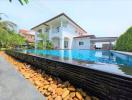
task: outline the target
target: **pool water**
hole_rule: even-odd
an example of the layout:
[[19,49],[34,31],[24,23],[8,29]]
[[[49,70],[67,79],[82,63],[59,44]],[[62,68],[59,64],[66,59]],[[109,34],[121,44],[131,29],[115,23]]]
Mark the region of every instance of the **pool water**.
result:
[[64,58],[66,59],[73,60],[88,61],[100,63],[113,64],[122,65],[130,67],[132,66],[132,56],[122,54],[107,50],[26,50],[27,53],[30,53],[43,56],[48,55],[61,58],[64,59]]

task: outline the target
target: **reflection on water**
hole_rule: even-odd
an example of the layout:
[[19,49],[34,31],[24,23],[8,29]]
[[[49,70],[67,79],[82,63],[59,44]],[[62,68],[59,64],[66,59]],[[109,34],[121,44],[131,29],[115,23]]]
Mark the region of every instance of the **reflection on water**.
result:
[[132,56],[125,55],[109,51],[105,50],[104,51],[102,50],[24,50],[26,51],[22,51],[26,53],[33,54],[43,56],[47,58],[58,60],[71,63],[85,65],[91,66],[90,64],[92,64],[96,63],[96,66],[92,65],[92,67],[90,68],[94,68],[96,69],[105,71],[110,72],[118,73],[128,75],[132,75]]

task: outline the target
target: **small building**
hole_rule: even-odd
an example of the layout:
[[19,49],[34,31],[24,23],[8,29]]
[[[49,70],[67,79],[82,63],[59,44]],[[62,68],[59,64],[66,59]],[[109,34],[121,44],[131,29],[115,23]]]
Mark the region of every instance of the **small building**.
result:
[[[41,40],[43,40],[39,37],[38,37],[40,33],[45,34],[47,34],[48,38],[48,40],[52,42],[54,46],[55,49],[94,49],[95,43],[96,43],[98,39],[97,37],[88,33],[80,26],[76,23],[70,18],[66,15],[67,14],[62,13],[57,16],[48,20],[49,21],[46,21],[36,26],[31,29],[33,31],[35,31],[35,41],[36,43]],[[107,37],[108,41],[108,43],[111,38],[112,37],[108,38]],[[107,40],[104,38],[99,38],[100,39],[103,41],[103,39],[105,39],[105,41]],[[114,41],[117,39],[115,37]],[[114,40],[110,41],[110,42],[114,42],[113,41]]]
[[29,43],[34,43],[35,41],[35,32],[23,29],[21,29],[20,31],[19,29],[19,34],[25,38],[28,44]]

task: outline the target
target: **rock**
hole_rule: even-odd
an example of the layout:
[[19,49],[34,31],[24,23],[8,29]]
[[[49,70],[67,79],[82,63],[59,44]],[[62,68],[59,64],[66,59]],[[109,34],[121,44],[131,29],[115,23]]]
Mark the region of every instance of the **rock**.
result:
[[78,100],[78,98],[74,97],[73,100]]
[[71,98],[75,97],[75,92],[71,92],[70,95]]
[[28,79],[29,79],[31,74],[30,73],[26,73],[28,74],[25,74],[25,78]]
[[91,100],[91,97],[87,95],[85,99],[86,100]]
[[49,85],[46,85],[42,87],[45,89],[48,89]]
[[48,81],[52,81],[52,80],[51,76],[49,79],[48,77]]
[[42,86],[42,83],[41,82],[36,80],[35,83],[35,85]]
[[53,97],[51,98],[56,98],[57,96],[57,94],[55,94],[51,96]]
[[69,95],[69,90],[65,90],[62,95],[62,98],[64,98]]
[[47,81],[45,81],[44,84],[47,85],[50,83]]
[[58,96],[54,99],[57,100],[62,100],[62,97],[60,96]]
[[80,100],[84,99],[83,98],[82,95],[78,92],[76,92],[76,97]]
[[69,100],[70,98],[70,96],[68,95],[64,98],[62,99],[65,100]]
[[57,88],[56,91],[56,93],[58,96],[62,95],[63,91],[63,89],[61,88]]
[[53,84],[51,84],[51,88],[54,89],[58,88],[57,87],[57,85]]

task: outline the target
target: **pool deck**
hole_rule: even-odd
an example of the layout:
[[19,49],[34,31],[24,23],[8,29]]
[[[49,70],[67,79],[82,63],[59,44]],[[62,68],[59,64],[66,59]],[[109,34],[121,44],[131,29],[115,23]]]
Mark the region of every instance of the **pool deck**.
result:
[[46,99],[34,86],[19,73],[13,66],[13,65],[8,62],[1,56],[0,57],[0,100],[46,100]]

